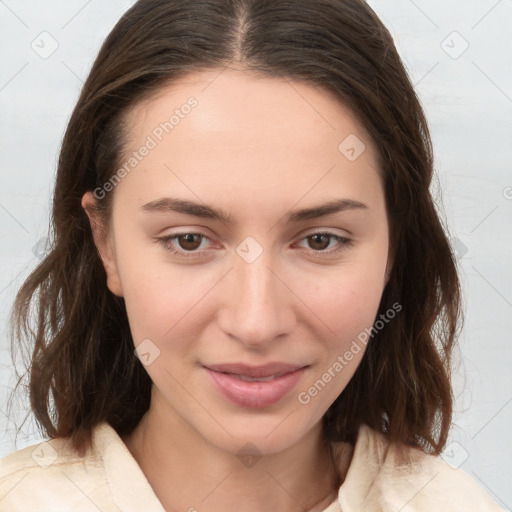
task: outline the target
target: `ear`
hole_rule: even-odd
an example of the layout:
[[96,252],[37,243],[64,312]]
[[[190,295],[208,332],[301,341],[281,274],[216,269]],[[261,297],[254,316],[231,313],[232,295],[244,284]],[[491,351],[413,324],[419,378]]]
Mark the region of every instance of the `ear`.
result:
[[96,208],[98,201],[94,196],[92,191],[87,191],[82,198],[81,204],[89,219],[94,241],[106,272],[107,276],[107,286],[112,293],[120,297],[123,297],[121,282],[118,271],[114,245],[112,237],[107,228],[104,224],[98,211]]

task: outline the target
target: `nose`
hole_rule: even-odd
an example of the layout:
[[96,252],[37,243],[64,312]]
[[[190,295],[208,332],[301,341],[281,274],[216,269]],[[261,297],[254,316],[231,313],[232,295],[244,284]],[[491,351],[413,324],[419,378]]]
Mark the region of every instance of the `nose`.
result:
[[283,338],[290,334],[295,323],[295,317],[292,306],[293,300],[293,294],[287,286],[286,280],[273,267],[273,262],[268,250],[263,252],[256,260],[249,263],[236,256],[233,268],[229,274],[222,292],[225,298],[222,302],[223,306],[219,314],[219,320],[220,328],[231,338],[253,349],[262,349],[274,343],[278,337]]

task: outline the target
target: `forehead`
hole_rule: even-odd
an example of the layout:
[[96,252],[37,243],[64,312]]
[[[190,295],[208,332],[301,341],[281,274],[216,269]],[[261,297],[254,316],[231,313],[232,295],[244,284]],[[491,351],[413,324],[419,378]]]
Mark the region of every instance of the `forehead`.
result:
[[[170,135],[163,126],[164,133],[159,134],[158,125],[171,121],[169,128],[175,138],[186,129],[188,138],[204,142],[204,138],[220,138],[219,143],[245,143],[247,148],[264,144],[268,149],[285,144],[297,150],[336,148],[348,135],[357,135],[364,143],[368,152],[375,158],[373,145],[363,126],[349,108],[332,92],[317,85],[301,83],[287,78],[257,75],[253,72],[229,68],[192,72],[163,86],[148,98],[138,103],[128,112],[126,119],[130,137],[145,135],[156,130],[158,138]],[[186,104],[193,99],[197,106],[191,108]]]
[[[206,194],[213,199],[220,198],[227,192],[235,192],[241,203],[257,200],[254,195],[265,196],[268,205],[286,195],[297,201],[306,193],[313,203],[335,189],[345,196],[375,194],[380,184],[375,148],[365,129],[346,106],[332,93],[322,88],[284,78],[261,76],[248,72],[228,68],[195,72],[163,86],[152,96],[136,105],[125,118],[128,134],[123,157],[125,161],[150,141],[151,150],[147,151],[127,180],[136,191],[141,204],[163,196],[161,188],[167,188],[170,196],[176,196],[176,187],[181,190],[186,199],[199,199]],[[365,202],[364,197],[354,198]]]

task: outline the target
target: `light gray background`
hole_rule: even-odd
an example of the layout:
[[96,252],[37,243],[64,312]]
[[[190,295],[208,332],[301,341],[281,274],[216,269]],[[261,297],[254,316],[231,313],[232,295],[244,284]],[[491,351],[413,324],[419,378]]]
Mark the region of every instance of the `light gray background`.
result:
[[[457,401],[455,422],[444,457],[446,461],[467,471],[508,511],[512,506],[512,435],[512,382],[510,369],[512,361],[512,288],[510,223],[512,215],[512,72],[512,0],[468,0],[464,1],[416,0],[375,0],[369,2],[392,33],[425,108],[433,136],[438,173],[434,190],[442,189],[442,201],[453,244],[457,251],[465,297],[466,320],[460,345],[461,355],[454,379]],[[14,445],[14,428],[25,416],[6,418],[6,399],[14,383],[6,320],[16,291],[36,263],[47,232],[50,200],[60,141],[81,86],[104,38],[124,11],[134,3],[130,0],[58,0],[0,0],[0,162],[1,176],[0,199],[0,384],[0,428],[2,435],[0,456],[41,440],[31,419],[27,422]]]

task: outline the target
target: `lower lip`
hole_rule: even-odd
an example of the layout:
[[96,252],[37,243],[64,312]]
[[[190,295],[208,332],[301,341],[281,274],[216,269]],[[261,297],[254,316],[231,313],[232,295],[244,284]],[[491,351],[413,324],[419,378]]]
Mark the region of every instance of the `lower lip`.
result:
[[269,381],[244,381],[231,375],[215,371],[205,368],[218,391],[226,398],[237,405],[252,408],[263,408],[271,406],[279,401],[294,388],[304,372],[306,367],[293,371],[285,374]]

